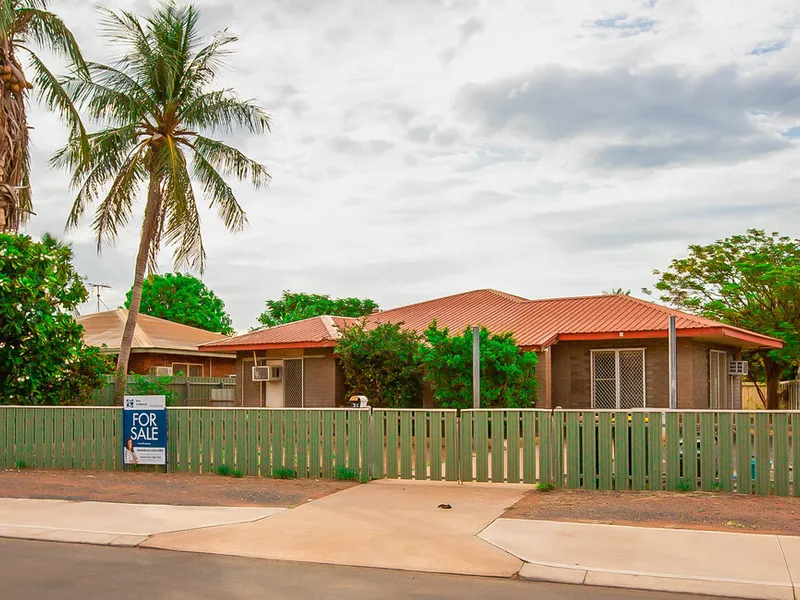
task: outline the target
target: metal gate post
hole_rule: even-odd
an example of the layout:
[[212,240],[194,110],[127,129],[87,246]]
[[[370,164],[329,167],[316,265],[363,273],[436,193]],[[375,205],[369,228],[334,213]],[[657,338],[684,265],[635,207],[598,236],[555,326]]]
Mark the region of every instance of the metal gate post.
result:
[[456,438],[455,442],[456,454],[457,480],[457,484],[463,484],[462,478],[461,467],[461,450],[460,446],[461,432],[461,409],[457,409],[456,418]]

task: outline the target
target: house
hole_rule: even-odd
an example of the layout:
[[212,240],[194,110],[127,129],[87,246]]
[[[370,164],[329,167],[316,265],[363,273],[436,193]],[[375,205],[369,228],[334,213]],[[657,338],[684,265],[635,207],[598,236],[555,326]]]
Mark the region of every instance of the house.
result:
[[[375,313],[367,318],[369,323],[402,323],[404,327],[422,332],[432,320],[456,333],[476,324],[496,333],[511,331],[522,351],[538,352],[539,407],[626,409],[669,407],[668,356],[668,316],[675,315],[677,322],[678,409],[737,408],[741,406],[741,378],[728,375],[728,362],[741,359],[742,350],[782,347],[780,340],[681,312],[626,295],[609,295],[533,300],[493,290],[476,290]],[[340,405],[345,401],[343,374],[334,351],[341,329],[358,320],[324,315],[201,345],[201,352],[235,351],[237,355],[237,405],[251,406],[319,407]],[[252,381],[252,367],[256,364],[283,367],[280,380]],[[433,405],[429,392],[424,399],[425,406]]]
[[[174,374],[182,373],[186,376],[197,377],[224,377],[236,373],[236,357],[234,352],[223,348],[210,352],[200,352],[197,347],[203,343],[227,340],[227,336],[140,313],[135,329],[128,368],[129,372],[144,375],[156,373],[156,367],[171,369]],[[103,348],[104,353],[118,355],[128,311],[120,309],[83,315],[76,319],[84,328],[83,338],[87,345]],[[164,369],[159,372],[170,373]]]

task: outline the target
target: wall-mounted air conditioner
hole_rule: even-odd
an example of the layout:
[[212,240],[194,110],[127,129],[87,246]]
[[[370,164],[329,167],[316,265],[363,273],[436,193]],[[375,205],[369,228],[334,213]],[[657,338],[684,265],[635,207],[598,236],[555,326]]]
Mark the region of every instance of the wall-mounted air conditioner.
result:
[[734,376],[744,376],[748,375],[749,371],[749,365],[748,361],[729,361],[729,375]]
[[173,376],[173,370],[171,366],[156,366],[150,368],[150,374],[156,376]]
[[252,381],[280,381],[282,378],[282,367],[278,366],[262,365],[259,365],[252,367]]

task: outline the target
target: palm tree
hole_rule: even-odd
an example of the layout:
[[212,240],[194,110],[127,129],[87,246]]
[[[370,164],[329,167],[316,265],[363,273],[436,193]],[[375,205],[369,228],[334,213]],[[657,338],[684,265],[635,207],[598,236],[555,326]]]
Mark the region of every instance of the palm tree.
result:
[[138,194],[146,185],[146,200],[129,310],[116,367],[116,392],[119,401],[123,392],[131,344],[139,309],[145,270],[154,271],[162,243],[173,247],[175,268],[187,267],[203,272],[206,257],[192,178],[199,183],[203,194],[230,232],[243,230],[248,219],[222,175],[242,180],[249,179],[257,189],[267,184],[270,177],[265,168],[236,149],[201,132],[231,132],[238,128],[259,134],[269,130],[269,116],[254,102],[239,99],[231,89],[208,91],[236,38],[224,30],[203,46],[197,32],[198,10],[191,5],[180,6],[170,1],[162,4],[142,22],[129,12],[102,11],[103,35],[122,52],[113,66],[89,63],[90,78],[77,74],[65,80],[64,86],[90,117],[108,127],[88,136],[90,154],[84,161],[77,136],[53,157],[54,164],[71,168],[78,193],[68,219],[68,227],[76,226],[92,203],[102,195],[93,220],[99,253],[104,242],[115,241],[121,228],[129,222]]
[[[76,71],[84,76],[88,74],[86,65],[73,35],[58,16],[48,11],[46,0],[0,0],[0,75],[2,82],[0,92],[0,231],[16,231],[32,212],[29,165],[29,134],[27,122],[27,96],[34,87],[47,109],[56,110],[70,127],[75,138],[84,142],[82,146],[86,150],[83,127],[71,100],[61,85],[29,45],[33,44],[50,50],[69,59]],[[22,64],[25,58],[33,74],[29,80]]]

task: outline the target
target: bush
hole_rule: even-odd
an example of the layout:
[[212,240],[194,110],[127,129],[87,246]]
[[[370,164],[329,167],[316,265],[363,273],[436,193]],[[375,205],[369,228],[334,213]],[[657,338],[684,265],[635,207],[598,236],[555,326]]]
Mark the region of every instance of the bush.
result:
[[15,462],[15,467],[18,471],[19,470],[25,469],[27,465],[26,464],[24,460],[19,460]]
[[217,474],[221,476],[227,476],[231,474],[231,470],[228,466],[223,464],[224,465],[219,465],[217,468]]
[[232,472],[232,476],[236,478],[242,478],[244,475],[242,471],[238,469],[234,469]]
[[[481,408],[531,408],[536,402],[537,384],[535,372],[537,357],[535,352],[521,352],[511,333],[492,334],[482,327],[480,335]],[[473,340],[472,331],[469,327],[461,335],[451,336],[447,328],[439,329],[435,320],[426,330],[424,336],[425,343],[419,346],[420,361],[425,370],[425,380],[431,384],[435,400],[444,408],[472,408],[472,352]]]
[[337,466],[334,473],[334,478],[338,480],[358,480],[359,478],[358,473],[351,469],[344,466]]
[[172,384],[174,380],[173,376],[146,377],[141,375],[131,373],[128,379],[128,384],[126,393],[132,395],[163,395],[167,406],[171,406],[175,404],[176,395],[172,388]]
[[543,482],[538,484],[536,488],[538,490],[537,491],[545,493],[554,491],[555,490],[555,486],[551,483],[543,483]]
[[287,467],[279,467],[274,469],[272,475],[274,478],[285,479],[290,479],[298,477],[295,471]]
[[420,338],[415,332],[402,329],[400,324],[382,323],[371,329],[363,322],[345,329],[337,342],[337,351],[344,371],[346,395],[358,394],[368,396],[371,407],[400,408],[420,407],[422,403],[422,371],[418,350]]
[[71,249],[46,233],[40,243],[25,235],[0,234],[0,391],[0,403],[19,404],[76,404],[88,401],[92,391],[104,384],[104,376],[113,371],[111,361],[97,349],[86,346],[82,339],[82,328],[71,315],[88,296],[80,277],[73,268]]

